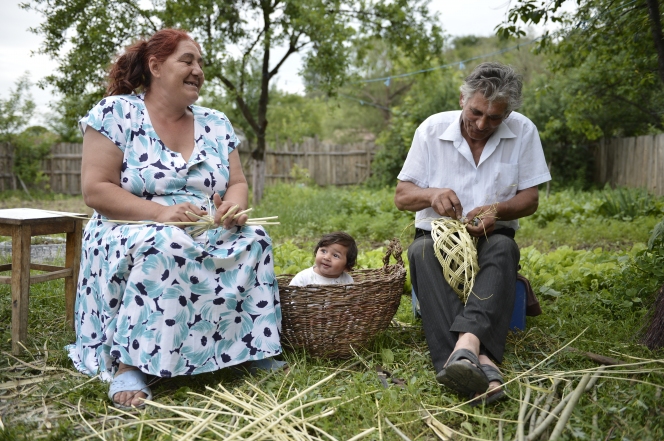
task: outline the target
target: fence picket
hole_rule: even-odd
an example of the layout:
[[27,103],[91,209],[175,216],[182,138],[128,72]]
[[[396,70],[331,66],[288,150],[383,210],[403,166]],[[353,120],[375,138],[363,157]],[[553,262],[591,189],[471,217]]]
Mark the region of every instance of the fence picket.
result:
[[603,185],[608,183],[612,186],[622,186],[646,188],[654,194],[660,196],[664,196],[664,171],[661,170],[664,165],[664,134],[648,135],[638,137],[602,139],[596,147],[594,154],[596,162],[595,178],[597,183]]

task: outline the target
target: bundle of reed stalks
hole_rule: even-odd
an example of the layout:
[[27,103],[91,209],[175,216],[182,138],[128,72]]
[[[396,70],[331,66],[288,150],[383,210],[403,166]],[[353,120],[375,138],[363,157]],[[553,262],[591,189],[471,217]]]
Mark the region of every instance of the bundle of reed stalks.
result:
[[[192,237],[197,237],[206,231],[220,227],[224,220],[231,216],[236,219],[254,209],[250,208],[237,212],[239,205],[235,205],[228,210],[220,219],[219,225],[214,222],[214,211],[208,203],[208,214],[200,216],[190,211],[185,212],[187,215],[196,219],[195,221],[183,222],[167,222],[145,221],[137,221],[109,219],[105,220],[106,222],[122,224],[128,224],[151,225],[155,224],[176,226],[185,227],[194,227],[187,230]],[[281,223],[275,221],[279,216],[268,216],[270,217],[252,218],[247,219],[244,225],[250,225],[254,226],[261,225],[277,225]],[[80,216],[70,215],[70,217],[88,221],[92,219]]]

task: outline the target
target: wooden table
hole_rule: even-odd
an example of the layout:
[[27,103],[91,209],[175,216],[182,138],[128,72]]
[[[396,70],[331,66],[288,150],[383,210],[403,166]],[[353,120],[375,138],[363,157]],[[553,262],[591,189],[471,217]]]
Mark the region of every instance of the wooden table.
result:
[[[38,283],[61,278],[65,278],[65,316],[67,324],[73,327],[74,307],[79,270],[82,239],[82,220],[70,216],[86,216],[85,214],[58,212],[26,208],[0,209],[0,236],[12,236],[12,264],[0,265],[0,271],[11,271],[11,276],[0,277],[0,284],[11,284],[12,310],[11,334],[12,338],[12,353],[17,356],[21,350],[21,344],[27,340],[28,320],[29,290],[31,284]],[[55,234],[66,233],[65,267],[30,263],[31,236]],[[45,273],[30,276],[30,270],[44,271]]]

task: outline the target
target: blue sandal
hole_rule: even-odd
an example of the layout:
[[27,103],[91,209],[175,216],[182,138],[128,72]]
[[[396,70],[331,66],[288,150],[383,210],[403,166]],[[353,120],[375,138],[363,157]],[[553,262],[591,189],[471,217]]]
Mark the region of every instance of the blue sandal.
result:
[[114,400],[115,394],[128,391],[143,392],[148,396],[144,400],[152,400],[152,393],[146,382],[146,374],[141,371],[136,369],[132,369],[114,377],[110,385],[108,395],[114,406],[121,409],[143,408],[146,404],[144,402],[137,406],[127,406],[119,403]]
[[[466,349],[459,349],[453,352],[444,368],[436,375],[436,380],[440,383],[456,391],[465,397],[471,394],[487,392],[489,381],[484,371],[479,367],[480,365],[478,358],[474,353]],[[469,363],[463,360],[469,361]]]

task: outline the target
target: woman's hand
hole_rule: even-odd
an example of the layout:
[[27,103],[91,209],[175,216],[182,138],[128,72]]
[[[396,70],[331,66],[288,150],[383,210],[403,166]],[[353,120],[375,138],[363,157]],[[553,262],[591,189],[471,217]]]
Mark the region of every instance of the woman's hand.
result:
[[167,222],[194,222],[198,220],[195,216],[191,216],[186,213],[188,211],[200,216],[206,215],[207,211],[201,209],[191,203],[181,203],[170,206],[164,206],[159,212],[154,221],[162,223]]
[[[233,210],[223,221],[223,228],[228,229],[232,228],[234,226],[241,226],[245,224],[248,218],[247,214],[243,214],[235,218],[236,214],[246,209],[238,203],[226,200],[222,200],[219,194],[214,193],[213,200],[216,208],[216,212],[214,218],[215,224],[219,225],[222,222],[221,219],[229,210]],[[233,209],[234,208],[237,204],[237,208]]]

